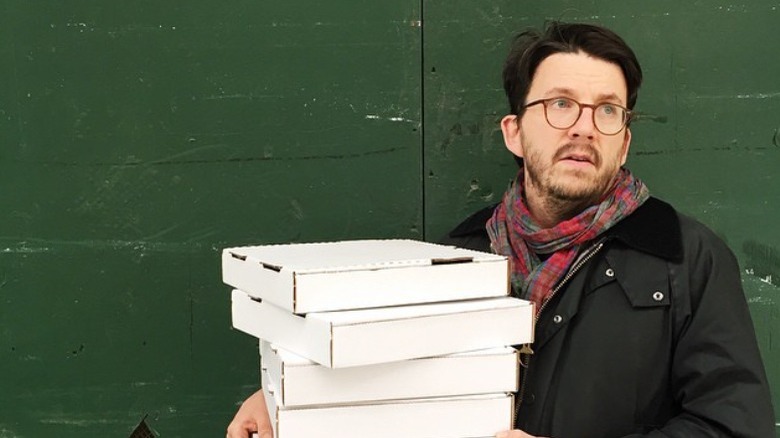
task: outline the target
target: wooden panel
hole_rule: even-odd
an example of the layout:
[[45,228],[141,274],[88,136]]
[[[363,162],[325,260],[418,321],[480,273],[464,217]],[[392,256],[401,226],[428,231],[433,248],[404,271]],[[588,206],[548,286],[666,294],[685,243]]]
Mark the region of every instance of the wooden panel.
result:
[[348,0],[323,3],[168,1],[38,3],[0,0],[0,203],[3,207],[0,241],[0,374],[4,375],[0,417],[0,436],[127,436],[146,412],[149,424],[164,436],[221,436],[239,401],[259,386],[257,342],[229,328],[229,288],[221,283],[219,251],[222,247],[255,243],[325,240],[365,237],[422,237],[420,102],[420,6],[411,1],[376,4]]

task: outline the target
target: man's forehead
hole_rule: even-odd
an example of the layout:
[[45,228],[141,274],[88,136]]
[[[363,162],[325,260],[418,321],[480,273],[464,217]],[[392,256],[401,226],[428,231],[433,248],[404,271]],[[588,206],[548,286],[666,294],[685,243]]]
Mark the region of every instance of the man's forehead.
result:
[[627,99],[627,85],[621,68],[616,64],[580,52],[578,53],[557,53],[549,56],[542,61],[537,68],[529,92],[529,99],[562,96],[574,98],[586,98],[601,101],[616,101],[625,104]]

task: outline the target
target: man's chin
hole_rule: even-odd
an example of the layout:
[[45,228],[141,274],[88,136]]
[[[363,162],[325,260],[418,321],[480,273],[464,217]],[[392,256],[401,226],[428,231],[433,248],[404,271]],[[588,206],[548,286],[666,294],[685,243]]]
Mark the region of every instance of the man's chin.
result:
[[580,180],[573,184],[558,184],[550,186],[549,194],[560,201],[576,204],[591,203],[595,203],[600,197],[601,191],[596,184],[587,184]]

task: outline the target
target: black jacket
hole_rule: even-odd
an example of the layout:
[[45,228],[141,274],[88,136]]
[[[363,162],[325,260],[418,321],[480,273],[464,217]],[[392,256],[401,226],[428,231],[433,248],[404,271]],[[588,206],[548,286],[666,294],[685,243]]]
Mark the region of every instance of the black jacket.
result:
[[[676,437],[774,437],[774,416],[766,377],[747,304],[741,286],[739,269],[733,254],[718,237],[700,223],[678,214],[670,205],[651,197],[646,203],[595,241],[602,243],[584,251],[588,258],[543,309],[535,327],[535,339],[518,395],[516,427],[533,435],[557,438]],[[492,213],[492,207],[476,213],[451,232],[445,243],[489,252],[485,223]]]

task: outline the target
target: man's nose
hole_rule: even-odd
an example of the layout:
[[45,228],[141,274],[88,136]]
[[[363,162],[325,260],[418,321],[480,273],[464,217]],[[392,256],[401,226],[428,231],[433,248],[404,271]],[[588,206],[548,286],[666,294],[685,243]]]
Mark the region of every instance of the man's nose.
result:
[[582,110],[576,122],[569,130],[569,135],[572,137],[584,137],[589,139],[593,138],[597,130],[594,124],[593,109],[585,107]]

